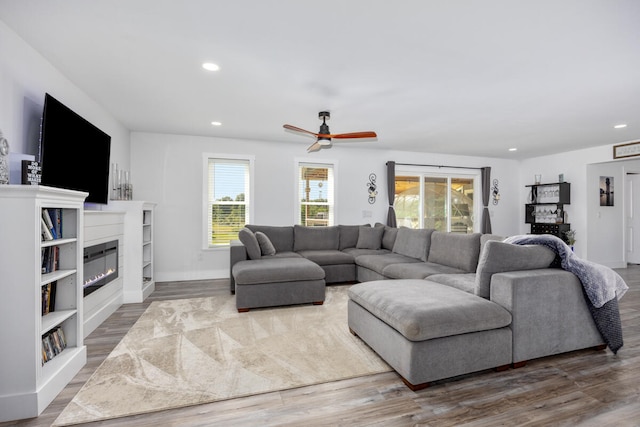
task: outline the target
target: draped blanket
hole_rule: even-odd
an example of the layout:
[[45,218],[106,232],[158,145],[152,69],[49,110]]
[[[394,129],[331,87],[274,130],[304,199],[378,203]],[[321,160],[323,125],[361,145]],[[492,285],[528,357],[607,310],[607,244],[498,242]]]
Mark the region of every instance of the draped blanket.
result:
[[623,344],[618,302],[628,289],[627,284],[616,272],[609,268],[577,257],[566,243],[557,237],[550,235],[522,235],[509,237],[503,241],[507,243],[523,245],[533,244],[546,246],[555,252],[561,268],[576,275],[582,283],[586,303],[598,330],[606,343],[615,355]]

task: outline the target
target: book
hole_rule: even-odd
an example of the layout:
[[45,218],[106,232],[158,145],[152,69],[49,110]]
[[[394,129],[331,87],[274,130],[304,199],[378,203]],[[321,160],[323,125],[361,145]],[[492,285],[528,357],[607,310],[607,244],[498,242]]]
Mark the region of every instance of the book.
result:
[[48,209],[42,209],[42,216],[45,223],[52,236],[52,239],[56,239],[58,238],[54,224],[51,218],[51,214]]
[[45,218],[41,218],[41,224],[42,240],[47,241],[53,240],[53,236],[50,231],[44,219]]

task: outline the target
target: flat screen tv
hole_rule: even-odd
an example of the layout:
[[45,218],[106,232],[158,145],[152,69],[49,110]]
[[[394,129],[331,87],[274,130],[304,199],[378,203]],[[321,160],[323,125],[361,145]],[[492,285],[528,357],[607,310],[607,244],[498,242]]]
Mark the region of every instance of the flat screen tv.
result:
[[89,193],[84,203],[108,204],[109,191],[109,174],[111,137],[54,98],[47,92],[45,99],[40,140],[41,184],[53,187],[84,191]]

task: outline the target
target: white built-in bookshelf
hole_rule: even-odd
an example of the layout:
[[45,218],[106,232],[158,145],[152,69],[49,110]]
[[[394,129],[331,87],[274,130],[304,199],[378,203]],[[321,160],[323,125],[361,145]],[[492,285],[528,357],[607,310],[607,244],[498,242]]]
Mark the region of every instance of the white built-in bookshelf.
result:
[[[3,241],[0,263],[0,322],[2,326],[1,339],[5,346],[0,355],[0,422],[38,416],[86,363],[86,348],[83,343],[82,295],[83,267],[83,204],[87,193],[41,186],[3,185],[0,189],[0,235]],[[55,239],[43,235],[43,211],[52,221]],[[56,302],[47,304],[53,292]],[[59,217],[59,225],[54,224]]]
[[144,301],[155,289],[154,272],[154,244],[153,240],[154,232],[154,215],[155,203],[144,201],[129,200],[125,201],[112,201],[103,209],[108,210],[125,212],[124,237],[124,265],[122,269],[124,273],[123,293],[124,303],[136,303]]

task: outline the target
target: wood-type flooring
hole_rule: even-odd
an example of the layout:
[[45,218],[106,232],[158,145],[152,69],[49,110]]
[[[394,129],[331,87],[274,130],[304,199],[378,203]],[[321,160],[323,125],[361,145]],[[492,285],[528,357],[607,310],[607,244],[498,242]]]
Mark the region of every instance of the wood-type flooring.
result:
[[[394,372],[183,408],[98,422],[89,425],[113,426],[392,426],[640,426],[640,266],[617,270],[627,282],[630,289],[620,302],[624,339],[624,346],[616,356],[608,350],[584,350],[529,361],[524,367],[501,372],[487,371],[438,382],[426,389],[416,392],[409,390]],[[85,339],[88,350],[88,363],[39,417],[0,425],[49,426],[152,301],[171,299],[221,295],[229,293],[227,280],[157,283],[155,292],[143,303],[124,305]]]

